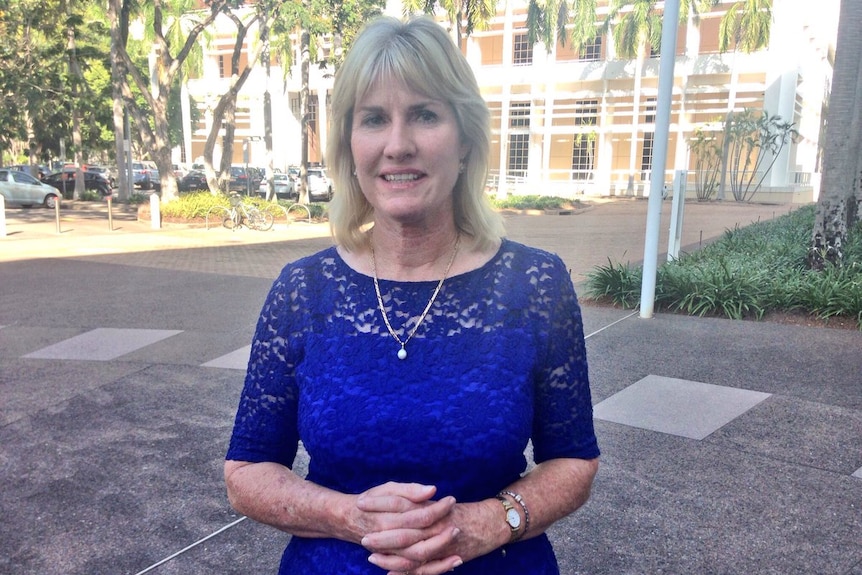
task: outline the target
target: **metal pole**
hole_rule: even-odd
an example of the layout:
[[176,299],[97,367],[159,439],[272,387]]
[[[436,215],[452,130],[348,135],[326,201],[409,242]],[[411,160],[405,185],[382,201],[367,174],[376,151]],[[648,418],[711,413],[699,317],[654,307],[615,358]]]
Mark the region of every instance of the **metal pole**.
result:
[[107,199],[108,217],[109,227],[109,231],[113,231],[112,214],[112,199],[111,195],[109,195],[105,198]]
[[683,226],[686,186],[686,179],[687,172],[683,170],[676,170],[674,179],[671,220],[669,230],[669,241],[668,246],[667,261],[671,262],[679,258],[679,254],[681,247],[681,241]]
[[675,58],[677,33],[679,22],[679,0],[666,0],[663,19],[658,93],[654,141],[655,143],[651,174],[645,241],[640,310],[640,318],[652,318],[654,310],[662,201],[662,193],[667,154]]
[[6,237],[7,233],[6,219],[5,208],[5,197],[0,194],[0,237]]
[[60,205],[61,203],[59,197],[55,202],[55,211],[56,233],[61,235],[60,212]]

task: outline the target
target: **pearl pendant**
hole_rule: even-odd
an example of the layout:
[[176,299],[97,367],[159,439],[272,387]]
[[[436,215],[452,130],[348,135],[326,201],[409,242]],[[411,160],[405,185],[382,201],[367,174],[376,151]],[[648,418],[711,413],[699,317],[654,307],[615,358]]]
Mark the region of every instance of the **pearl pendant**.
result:
[[402,347],[397,353],[397,357],[401,360],[402,360],[406,359],[407,355],[406,349]]

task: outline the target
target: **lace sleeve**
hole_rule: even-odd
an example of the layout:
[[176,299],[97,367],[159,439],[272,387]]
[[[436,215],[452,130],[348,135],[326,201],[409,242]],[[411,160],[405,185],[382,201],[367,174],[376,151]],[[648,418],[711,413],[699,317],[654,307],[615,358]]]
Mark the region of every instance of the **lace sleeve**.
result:
[[546,339],[546,352],[537,367],[535,385],[535,415],[533,433],[534,456],[537,463],[553,458],[570,457],[589,459],[600,455],[594,432],[587,360],[581,312],[570,276],[561,259],[554,254],[543,266],[538,275],[539,295],[539,309],[545,310],[535,319],[546,326],[546,332],[540,335]]
[[252,343],[248,368],[226,459],[255,462],[273,461],[290,467],[296,455],[299,439],[297,417],[298,393],[294,368],[302,360],[305,322],[303,318],[308,302],[303,300],[303,268],[288,266],[274,283],[263,305]]

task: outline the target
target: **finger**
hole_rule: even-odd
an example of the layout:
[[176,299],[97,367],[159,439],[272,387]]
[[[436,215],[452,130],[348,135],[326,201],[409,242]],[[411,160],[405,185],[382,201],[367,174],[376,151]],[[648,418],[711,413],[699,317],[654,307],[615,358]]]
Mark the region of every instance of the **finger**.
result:
[[401,507],[394,503],[376,499],[367,501],[362,511],[369,513],[376,513],[375,523],[379,526],[369,534],[384,532],[396,529],[412,529],[417,530],[428,529],[444,519],[450,514],[456,503],[454,497],[448,496],[442,500],[405,510],[393,511],[392,507]]
[[429,537],[423,531],[411,530],[393,530],[363,538],[363,544],[367,549],[374,551],[373,556],[393,555],[401,557],[414,562],[423,563],[446,555],[446,550],[450,548],[460,532],[459,528],[448,528],[437,534]]
[[[389,505],[395,505],[400,508],[405,505],[405,501],[415,504],[424,502],[429,500],[436,494],[436,487],[431,485],[425,485],[414,483],[404,483],[388,482],[388,483],[377,486],[361,494],[358,498],[358,504],[362,509],[362,505],[369,500],[380,500]],[[398,508],[389,510],[396,511],[400,511],[405,509]]]
[[401,569],[397,568],[390,569],[387,575],[403,575],[407,573],[410,575],[439,575],[450,572],[463,564],[462,558],[456,556],[452,556],[443,559],[431,561],[414,567]]

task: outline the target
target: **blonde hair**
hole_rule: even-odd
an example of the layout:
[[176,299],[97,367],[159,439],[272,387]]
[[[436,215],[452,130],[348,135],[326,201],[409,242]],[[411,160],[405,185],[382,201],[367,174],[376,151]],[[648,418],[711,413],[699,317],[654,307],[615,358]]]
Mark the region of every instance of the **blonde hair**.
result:
[[351,251],[364,243],[363,227],[373,219],[373,209],[364,196],[355,177],[351,140],[354,105],[382,82],[394,82],[423,95],[448,103],[455,113],[461,133],[461,140],[469,151],[453,191],[455,225],[461,231],[473,237],[479,246],[487,247],[503,236],[502,218],[491,207],[485,192],[490,154],[490,114],[469,64],[443,28],[428,17],[418,17],[403,21],[390,17],[380,17],[368,23],[352,45],[336,76],[331,102],[327,163],[336,193],[329,206],[330,225],[335,242]]

